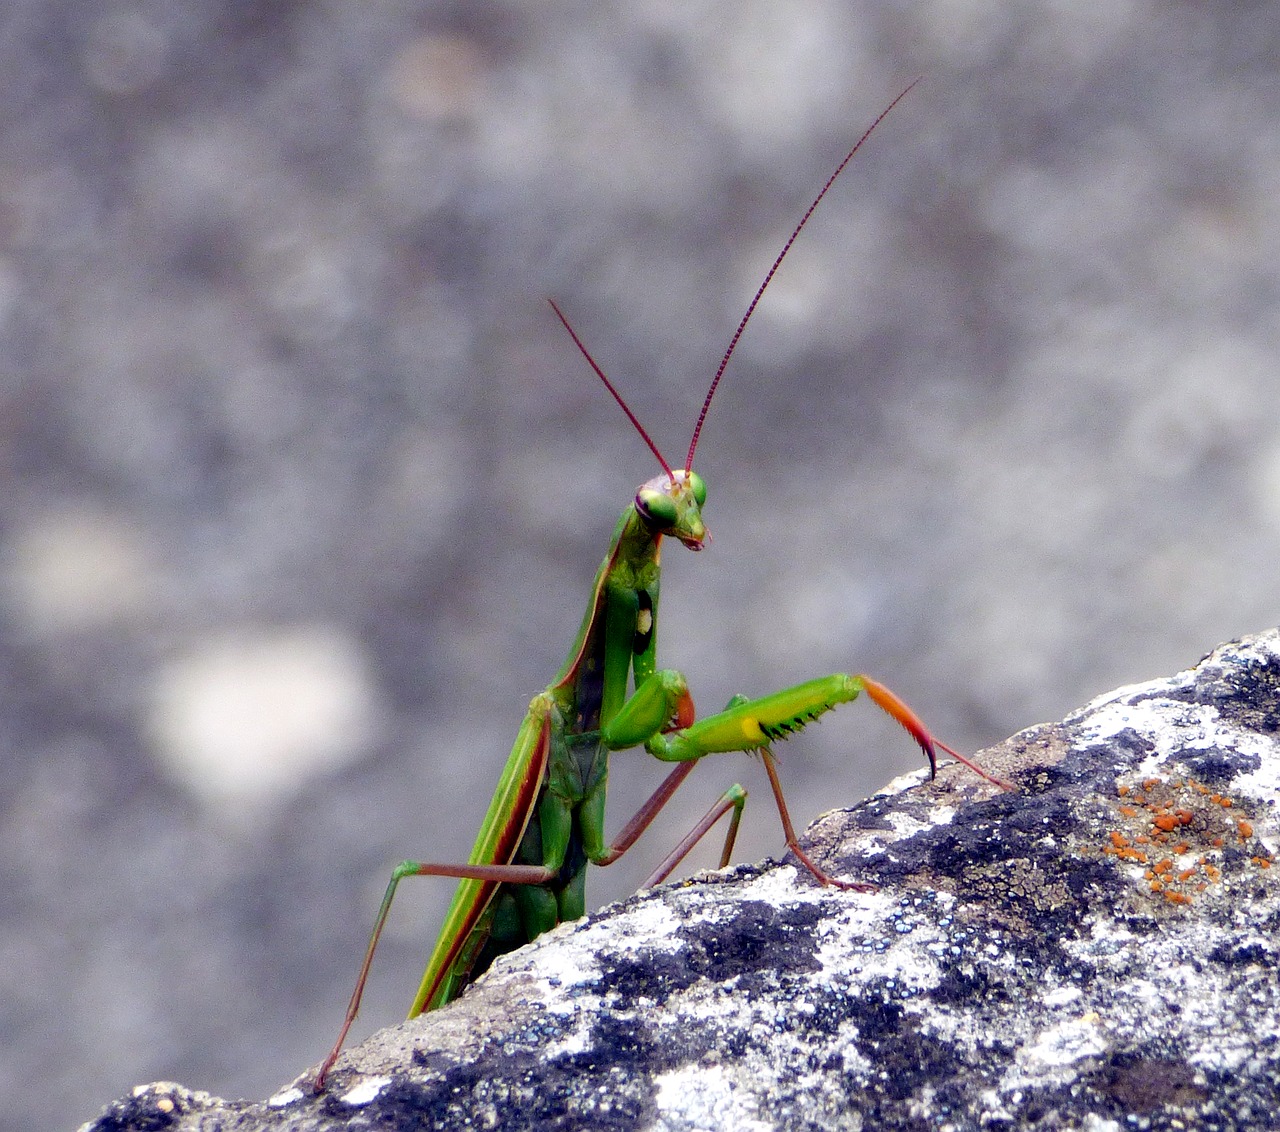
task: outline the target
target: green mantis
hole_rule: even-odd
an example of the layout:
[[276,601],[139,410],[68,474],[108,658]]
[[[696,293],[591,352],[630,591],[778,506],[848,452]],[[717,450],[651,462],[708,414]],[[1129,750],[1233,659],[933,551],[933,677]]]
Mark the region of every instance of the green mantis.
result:
[[[936,774],[936,748],[940,748],[987,778],[991,777],[933,738],[918,717],[887,688],[865,675],[831,674],[758,698],[735,697],[724,710],[697,720],[684,675],[656,665],[661,543],[668,536],[697,552],[709,538],[702,514],[708,487],[692,466],[707,412],[738,341],[779,266],[827,191],[874,129],[912,87],[908,87],[876,118],[832,174],[780,251],[740,321],[705,396],[682,468],[672,468],[554,303],[550,304],[574,342],[659,462],[662,472],[642,485],[620,516],[568,657],[550,685],[532,699],[466,865],[405,861],[393,869],[338,1039],[316,1075],[315,1089],[321,1091],[359,1007],[372,960],[399,882],[410,876],[450,876],[460,881],[408,1016],[412,1017],[448,1003],[497,956],[524,944],[563,921],[584,916],[586,866],[610,864],[636,841],[700,759],[715,752],[760,752],[780,815],[787,846],[821,884],[864,891],[874,886],[830,876],[804,853],[791,824],[770,747],[837,706],[863,694],[910,732]],[[613,842],[605,838],[604,823],[609,754],[637,746],[675,767]],[[649,884],[665,878],[699,839],[730,814],[721,865],[729,859],[747,793],[736,784],[726,792],[652,874]]]

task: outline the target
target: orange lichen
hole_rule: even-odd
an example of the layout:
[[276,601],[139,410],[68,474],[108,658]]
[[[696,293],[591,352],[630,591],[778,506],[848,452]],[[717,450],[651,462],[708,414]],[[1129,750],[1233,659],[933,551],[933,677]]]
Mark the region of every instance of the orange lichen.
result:
[[1242,857],[1223,858],[1220,852],[1229,841],[1240,844],[1252,842],[1256,851],[1247,859],[1254,868],[1269,869],[1272,855],[1254,840],[1255,830],[1250,818],[1232,796],[1215,791],[1191,778],[1162,779],[1150,776],[1139,783],[1116,784],[1116,797],[1125,800],[1114,807],[1119,823],[1107,832],[1103,854],[1143,866],[1143,876],[1149,891],[1172,905],[1185,905],[1197,894],[1222,881],[1226,864],[1238,870]]

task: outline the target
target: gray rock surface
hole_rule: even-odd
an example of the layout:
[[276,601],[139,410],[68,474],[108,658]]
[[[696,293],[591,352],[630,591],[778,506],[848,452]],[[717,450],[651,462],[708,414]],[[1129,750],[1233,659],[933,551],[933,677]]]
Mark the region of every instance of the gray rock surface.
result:
[[984,766],[1018,782],[1017,793],[1001,793],[952,765],[933,783],[904,779],[851,809],[827,813],[807,833],[825,867],[880,885],[873,894],[825,890],[790,863],[743,867],[646,892],[551,934],[501,961],[459,1001],[430,1016],[384,1031],[339,1061],[328,1096],[314,1097],[303,1080],[263,1104],[227,1103],[171,1085],[148,1086],[114,1106],[90,1131],[283,1128],[720,1129],[1172,1129],[1253,1130],[1272,1127],[1280,1102],[1280,987],[1275,940],[1280,907],[1280,663],[1280,630],[1218,648],[1192,670],[1104,695],[1060,723],[1032,728],[981,754]]

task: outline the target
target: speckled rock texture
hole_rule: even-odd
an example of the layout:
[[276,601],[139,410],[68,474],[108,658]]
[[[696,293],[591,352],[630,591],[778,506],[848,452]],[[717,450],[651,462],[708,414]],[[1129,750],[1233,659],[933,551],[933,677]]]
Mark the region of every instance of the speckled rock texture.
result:
[[90,1131],[360,1127],[548,1129],[1152,1129],[1253,1130],[1272,1127],[1280,1104],[1280,1003],[1275,936],[1280,910],[1280,822],[1280,630],[1220,647],[1192,670],[1102,696],[1060,723],[1032,728],[981,754],[984,765],[1018,785],[1005,794],[952,765],[932,783],[907,777],[850,810],[831,811],[808,829],[809,844],[828,869],[879,885],[872,894],[825,890],[791,862],[737,868],[647,892],[552,933],[500,962],[458,1002],[428,1017],[384,1031],[340,1060],[327,1096],[313,1096],[304,1077],[263,1104],[227,1103],[171,1085],[149,1085],[111,1107]]

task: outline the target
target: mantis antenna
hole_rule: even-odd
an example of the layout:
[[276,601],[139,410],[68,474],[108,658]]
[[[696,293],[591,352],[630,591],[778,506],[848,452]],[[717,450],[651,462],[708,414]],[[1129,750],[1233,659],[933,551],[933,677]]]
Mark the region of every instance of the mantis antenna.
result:
[[692,468],[693,458],[711,402],[727,366],[748,323],[756,309],[765,291],[797,238],[835,181],[879,124],[922,79],[918,77],[893,99],[864,132],[830,176],[790,235],[763,279],[740,321],[730,341],[708,390],[694,428],[684,468],[688,470]]
[[[694,456],[710,405],[732,356],[749,322],[765,292],[794,243],[833,184],[880,123],[920,81],[918,77],[899,93],[867,128],[829,177],[792,232],[765,275],[736,328],[724,353],[706,394],[694,427],[684,467],[685,472],[691,470]],[[668,477],[675,483],[675,473],[635,414],[592,356],[554,300],[549,300],[551,307],[581,353],[622,409],[633,426],[655,456]]]

